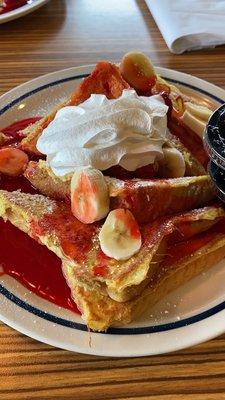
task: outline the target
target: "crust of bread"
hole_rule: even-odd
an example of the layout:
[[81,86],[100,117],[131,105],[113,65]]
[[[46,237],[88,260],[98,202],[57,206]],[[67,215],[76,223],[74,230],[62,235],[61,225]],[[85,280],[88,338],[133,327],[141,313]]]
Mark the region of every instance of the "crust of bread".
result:
[[70,196],[71,198],[70,189],[71,176],[68,176],[68,179],[62,179],[56,176],[47,165],[47,163],[43,160],[39,160],[39,162],[34,161],[30,161],[24,173],[24,175],[37,190],[44,195],[53,198],[57,200],[64,200],[70,202]]
[[[110,199],[110,209],[121,208],[128,208],[133,214],[139,223],[147,223],[156,219],[164,215],[170,215],[175,213],[182,212],[199,207],[208,203],[214,198],[214,193],[211,180],[208,175],[198,176],[160,180],[139,180],[135,179],[124,181],[117,179],[106,177],[109,188]],[[24,174],[27,179],[43,194],[59,200],[64,200],[70,203],[70,186],[71,174],[64,180],[54,175],[44,160],[38,162],[30,161]]]
[[139,223],[145,223],[154,221],[163,216],[175,214],[197,208],[207,204],[214,199],[214,193],[211,180],[207,174],[203,176],[187,177],[162,180],[143,180],[133,179],[132,181],[120,182],[110,182],[110,193],[111,199],[110,204],[112,209],[121,208],[128,208],[133,214]]
[[120,303],[111,299],[108,295],[104,285],[100,285],[97,287],[91,287],[76,279],[73,275],[71,267],[63,262],[63,271],[68,284],[70,286],[72,295],[82,313],[82,317],[88,326],[95,331],[105,331],[111,326],[126,324],[141,316],[147,310],[151,310],[151,308],[168,294],[198,275],[210,268],[225,257],[225,235],[219,235],[208,244],[186,258],[167,268],[165,264],[163,271],[157,271],[154,276],[150,285],[144,289],[142,293],[136,298],[127,302]]

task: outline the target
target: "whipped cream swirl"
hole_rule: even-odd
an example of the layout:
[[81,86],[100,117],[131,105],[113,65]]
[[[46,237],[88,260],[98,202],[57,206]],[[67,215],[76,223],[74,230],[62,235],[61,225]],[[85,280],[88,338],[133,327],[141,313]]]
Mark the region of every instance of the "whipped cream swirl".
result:
[[167,120],[166,114],[168,108],[160,95],[148,97],[138,96],[134,90],[124,90],[120,98],[108,100],[105,95],[93,94],[88,100],[77,106],[66,106],[58,111],[53,121],[44,130],[37,143],[38,150],[47,156],[47,162],[54,174],[61,177],[70,173],[78,166],[88,166],[101,170],[105,170],[114,165],[119,165],[126,169],[131,171],[154,162],[156,158],[163,157],[162,147],[166,140]]

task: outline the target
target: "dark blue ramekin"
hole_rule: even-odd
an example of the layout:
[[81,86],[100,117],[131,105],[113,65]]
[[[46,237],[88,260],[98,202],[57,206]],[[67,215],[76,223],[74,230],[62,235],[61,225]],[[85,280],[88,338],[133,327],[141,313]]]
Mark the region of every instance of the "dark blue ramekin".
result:
[[209,120],[205,130],[203,139],[205,148],[209,156],[210,160],[208,167],[208,171],[214,184],[217,196],[225,203],[225,104],[217,109],[213,114]]

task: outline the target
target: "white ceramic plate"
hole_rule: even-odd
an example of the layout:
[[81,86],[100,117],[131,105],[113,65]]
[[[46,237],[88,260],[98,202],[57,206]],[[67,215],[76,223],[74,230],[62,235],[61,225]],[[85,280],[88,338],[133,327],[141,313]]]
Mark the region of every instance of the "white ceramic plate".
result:
[[[188,347],[222,334],[225,330],[225,291],[224,287],[225,275],[225,260],[207,272],[194,279],[168,296],[150,311],[137,321],[124,327],[111,328],[106,334],[88,332],[80,317],[72,312],[61,308],[38,297],[30,292],[9,276],[3,276],[0,280],[0,319],[8,325],[33,338],[57,347],[74,351],[98,355],[123,357],[128,356],[140,356],[164,353]],[[91,70],[92,66],[72,68],[43,76],[20,86],[3,95],[0,99],[0,129],[17,120],[38,115],[43,115],[56,104],[66,98],[79,83]],[[181,86],[183,90],[189,91],[196,96],[200,96],[203,103],[215,103],[215,107],[225,101],[225,91],[207,82],[186,74],[158,67],[157,72],[169,80]]]
[[47,3],[50,0],[28,0],[28,3],[25,5],[13,10],[0,15],[0,24],[16,19],[25,15],[36,10],[40,7]]

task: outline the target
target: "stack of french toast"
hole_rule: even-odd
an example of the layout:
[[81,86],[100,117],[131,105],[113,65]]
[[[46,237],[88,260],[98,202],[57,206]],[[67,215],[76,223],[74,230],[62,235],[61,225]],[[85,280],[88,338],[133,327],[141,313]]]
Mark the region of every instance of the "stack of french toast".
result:
[[[7,220],[55,253],[62,261],[62,270],[74,300],[87,326],[96,331],[104,331],[112,325],[127,324],[151,307],[170,292],[215,264],[225,256],[225,212],[222,206],[215,198],[211,181],[206,171],[207,157],[202,144],[202,135],[208,119],[212,111],[157,75],[149,60],[144,55],[137,53],[127,53],[119,65],[104,61],[98,63],[91,74],[83,80],[64,103],[56,106],[52,112],[24,130],[23,137],[16,150],[20,151],[18,164],[22,165],[14,174],[23,174],[36,190],[38,194],[29,194],[18,191],[0,190],[0,217]],[[58,112],[66,107],[76,107],[83,104],[93,94],[102,95],[109,100],[119,99],[125,91],[133,90],[142,97],[161,96],[167,107],[167,131],[163,146],[163,156],[151,163],[131,171],[117,165],[98,172],[92,171],[87,166],[61,176],[56,174],[38,145],[46,130],[54,121]],[[4,168],[0,153],[0,172],[7,175],[7,164]],[[95,199],[98,204],[93,206]]]

